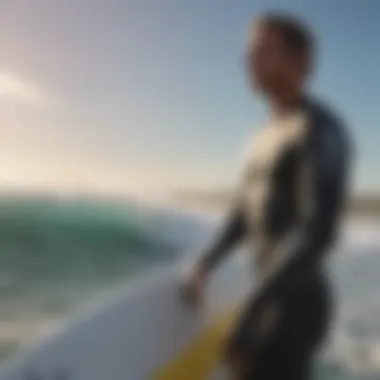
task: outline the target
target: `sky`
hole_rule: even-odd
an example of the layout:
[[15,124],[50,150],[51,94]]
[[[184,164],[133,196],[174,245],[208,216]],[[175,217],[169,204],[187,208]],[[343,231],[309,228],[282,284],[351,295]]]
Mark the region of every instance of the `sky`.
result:
[[219,189],[231,187],[236,179],[245,140],[265,118],[265,109],[260,98],[250,93],[244,75],[242,56],[247,25],[252,18],[267,10],[286,10],[308,21],[318,38],[318,61],[311,88],[315,94],[329,101],[345,118],[355,139],[356,150],[354,180],[354,192],[379,192],[380,186],[377,164],[380,160],[379,140],[380,56],[379,44],[380,28],[380,1],[371,0],[141,0],[0,0],[0,188],[65,192],[94,192],[143,195],[191,189]]

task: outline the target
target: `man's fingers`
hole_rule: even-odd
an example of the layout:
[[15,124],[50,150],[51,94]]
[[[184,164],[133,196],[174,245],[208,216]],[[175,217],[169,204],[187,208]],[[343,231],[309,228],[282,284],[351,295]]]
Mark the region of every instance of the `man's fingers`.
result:
[[200,289],[199,289],[193,284],[188,284],[182,288],[182,298],[185,302],[187,304],[192,307],[197,307],[200,302],[201,294]]

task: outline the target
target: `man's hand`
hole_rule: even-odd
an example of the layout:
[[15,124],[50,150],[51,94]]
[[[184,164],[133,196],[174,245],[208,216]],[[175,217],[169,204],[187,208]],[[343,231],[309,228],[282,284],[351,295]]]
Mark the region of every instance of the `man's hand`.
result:
[[190,272],[187,276],[183,289],[183,295],[184,299],[189,305],[194,307],[198,307],[202,301],[203,297],[206,279],[206,273],[204,269],[203,269],[201,265],[196,265]]

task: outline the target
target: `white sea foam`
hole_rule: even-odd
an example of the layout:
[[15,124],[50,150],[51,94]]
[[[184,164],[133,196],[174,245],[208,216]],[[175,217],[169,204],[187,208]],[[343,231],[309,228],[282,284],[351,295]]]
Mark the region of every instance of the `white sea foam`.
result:
[[346,224],[342,234],[342,241],[345,246],[352,247],[371,247],[380,248],[380,222],[374,221],[360,221],[356,222],[352,221]]
[[325,352],[322,360],[328,365],[334,365],[349,373],[365,376],[380,376],[380,342],[375,340],[367,339],[354,339],[342,333],[336,335],[331,344]]

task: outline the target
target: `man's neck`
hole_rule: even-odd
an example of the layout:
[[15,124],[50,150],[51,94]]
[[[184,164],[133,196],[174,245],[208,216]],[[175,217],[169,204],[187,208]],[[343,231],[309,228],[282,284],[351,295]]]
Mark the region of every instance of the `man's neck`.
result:
[[304,97],[302,91],[297,90],[278,93],[268,96],[268,106],[270,115],[276,118],[284,116],[292,112],[298,108]]

